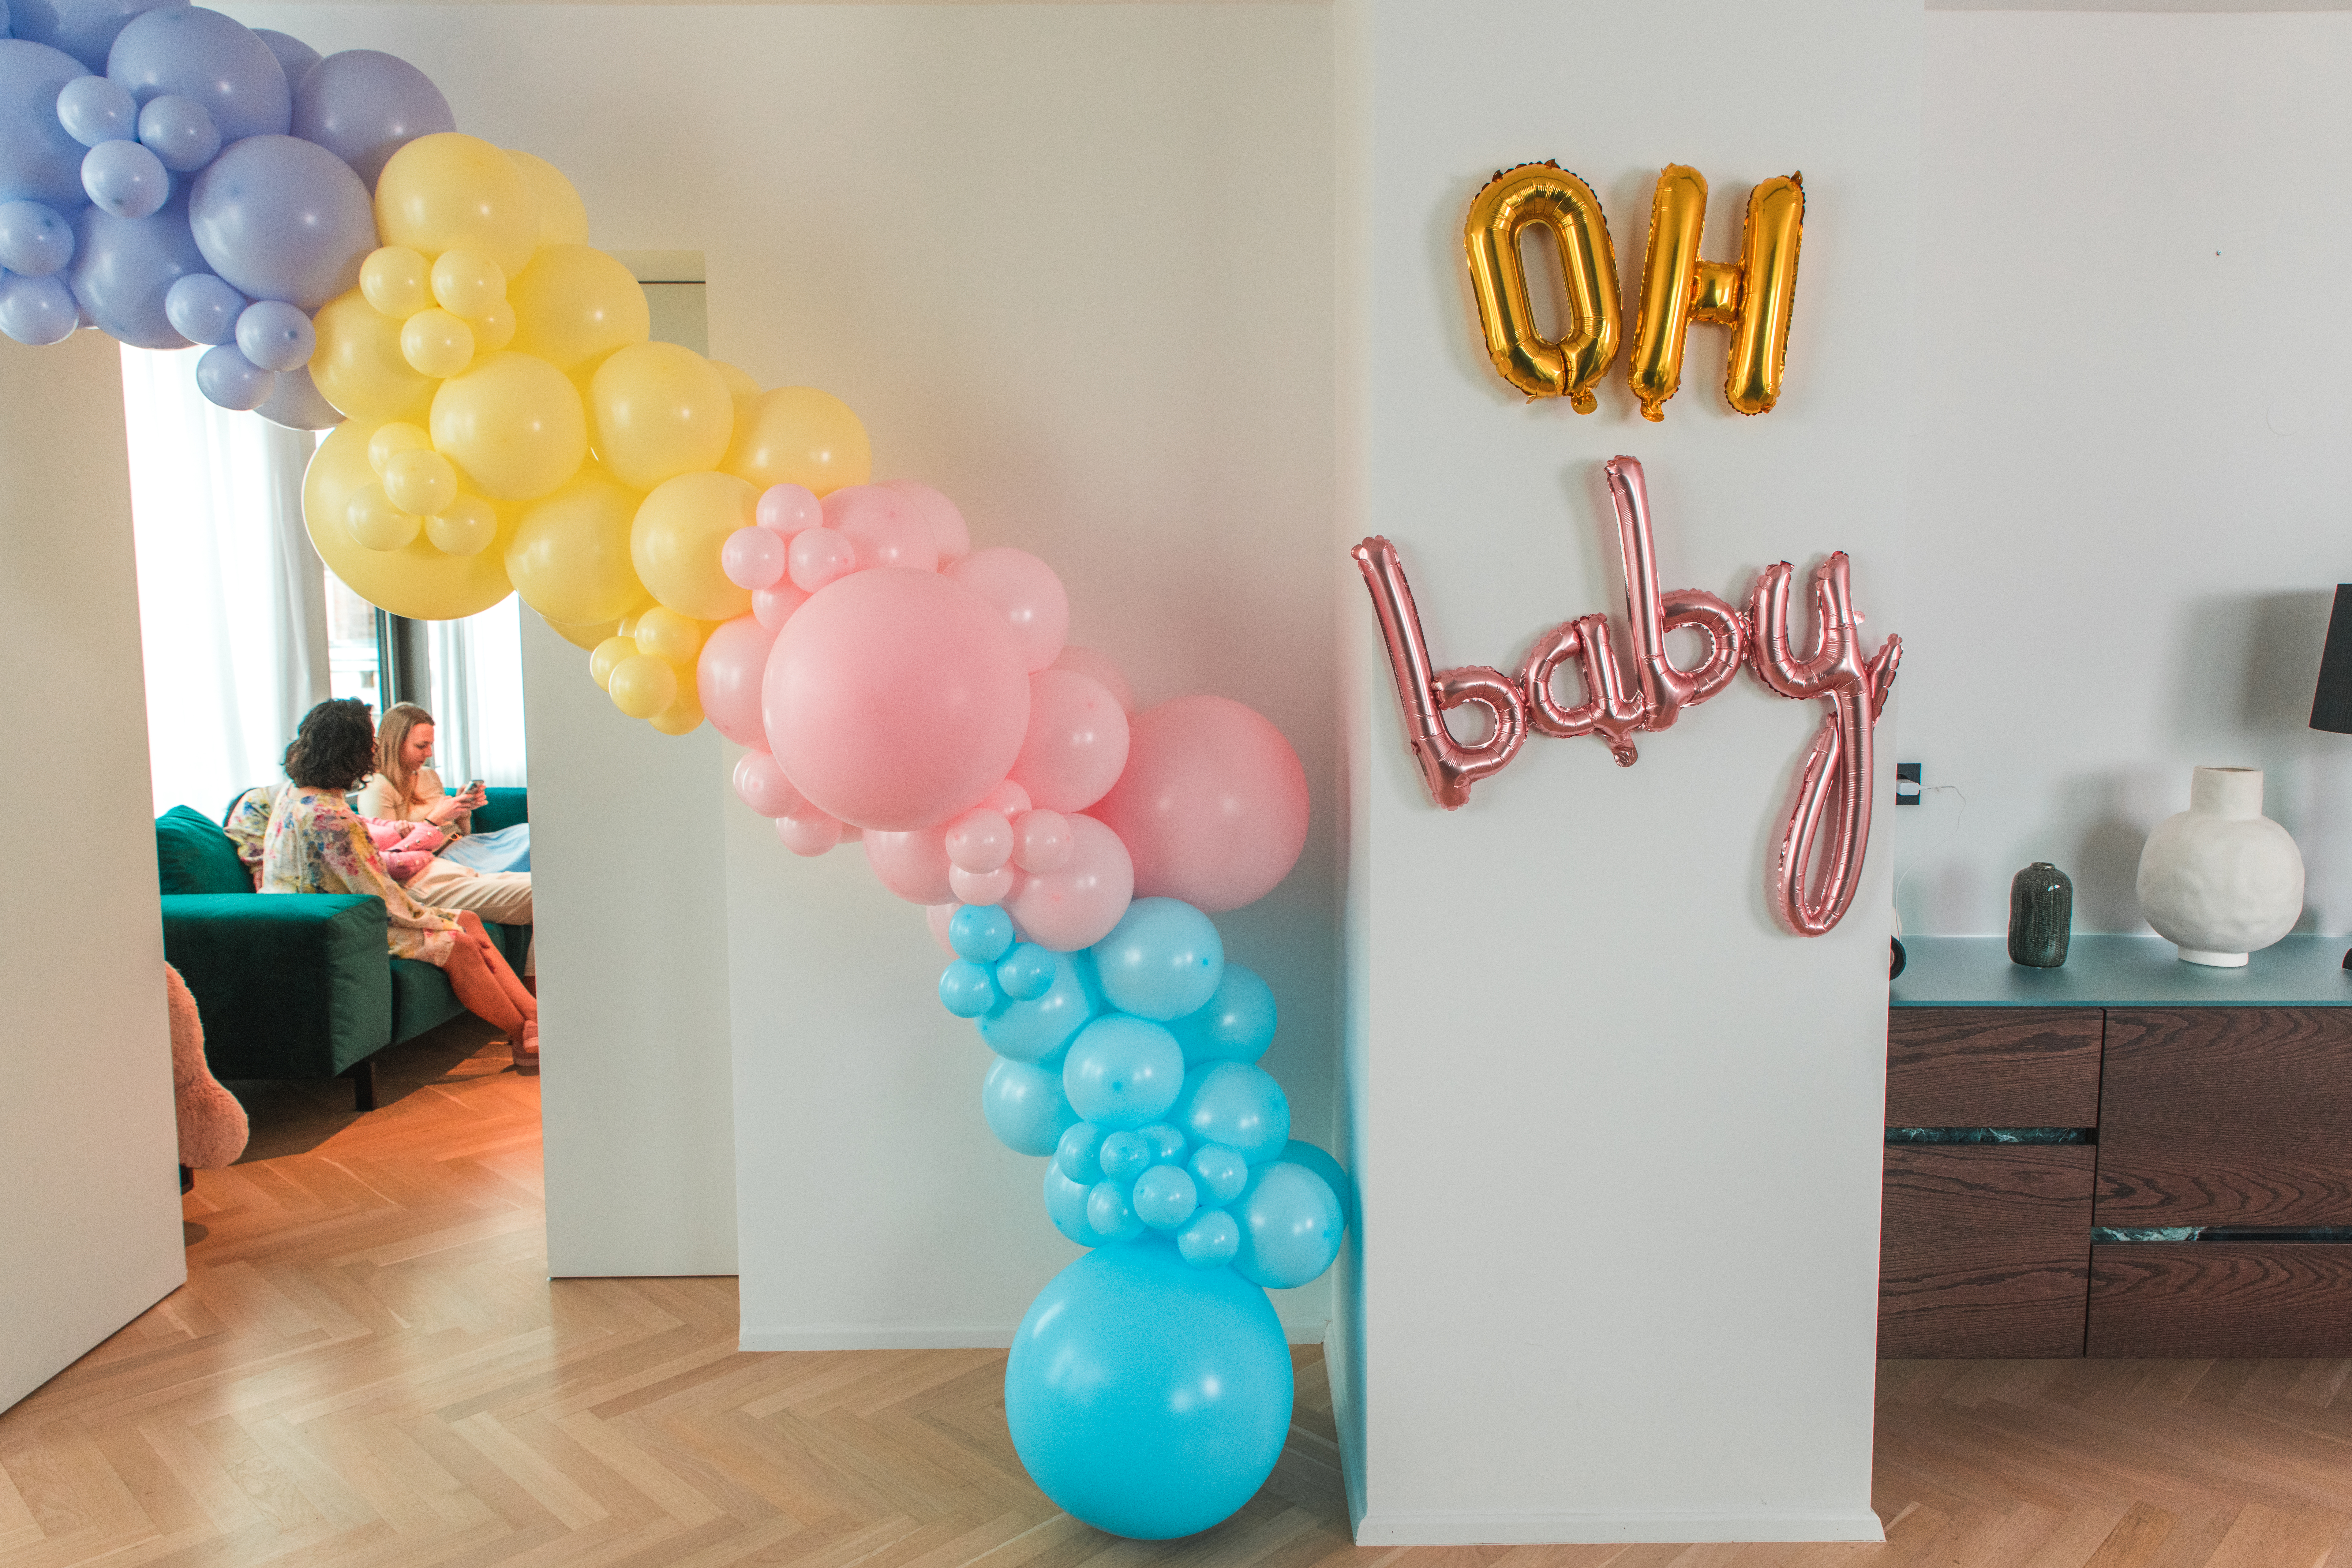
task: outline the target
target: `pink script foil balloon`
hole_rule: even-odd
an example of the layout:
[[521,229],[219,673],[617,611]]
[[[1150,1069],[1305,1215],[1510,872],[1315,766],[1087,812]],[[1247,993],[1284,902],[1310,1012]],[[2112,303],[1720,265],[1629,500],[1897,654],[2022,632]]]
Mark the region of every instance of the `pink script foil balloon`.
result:
[[1116,831],[1132,857],[1137,895],[1175,897],[1212,914],[1237,909],[1264,896],[1285,878],[1304,848],[1308,819],[1308,792],[1302,765],[1287,741],[1269,721],[1243,704],[1220,697],[1195,694],[1149,709],[1133,721],[1128,764],[1118,784],[1091,812]]
[[1095,804],[1117,783],[1126,765],[1130,742],[1129,721],[1111,694],[1094,679],[1068,671],[1048,668],[1030,675],[1031,702],[1029,726],[1010,777],[1027,789],[1035,807],[1058,812],[1079,812]]
[[1111,932],[1135,893],[1135,870],[1128,849],[1112,829],[1088,815],[1068,816],[1073,843],[1070,857],[1057,871],[1025,876],[1005,906],[1017,926],[1031,940],[1055,952],[1074,952],[1092,945]]
[[757,751],[767,747],[761,707],[761,692],[766,667],[777,633],[750,616],[723,622],[710,632],[697,660],[697,694],[706,716],[725,737]]

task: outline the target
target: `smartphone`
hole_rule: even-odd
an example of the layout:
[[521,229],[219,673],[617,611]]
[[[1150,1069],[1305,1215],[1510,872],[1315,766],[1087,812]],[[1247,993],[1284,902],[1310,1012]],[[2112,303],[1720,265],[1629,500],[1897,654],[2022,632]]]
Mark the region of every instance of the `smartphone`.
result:
[[475,795],[480,795],[485,794],[485,781],[478,778],[470,782],[467,787],[466,794]]

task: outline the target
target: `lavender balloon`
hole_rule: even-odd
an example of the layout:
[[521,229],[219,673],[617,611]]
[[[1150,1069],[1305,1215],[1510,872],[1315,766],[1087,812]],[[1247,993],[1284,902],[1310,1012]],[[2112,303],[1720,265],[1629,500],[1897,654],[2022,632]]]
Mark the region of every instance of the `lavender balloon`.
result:
[[43,204],[28,201],[0,203],[0,268],[25,277],[47,276],[63,267],[71,258],[74,244],[72,228],[58,212]]
[[107,58],[106,75],[130,89],[142,105],[159,96],[178,95],[194,99],[212,114],[224,143],[256,135],[286,133],[291,120],[291,93],[276,56],[248,27],[220,13],[194,6],[178,6],[141,15],[122,28]]
[[189,0],[13,0],[12,23],[15,37],[51,46],[73,57],[91,72],[104,74],[111,45],[127,24],[140,15],[163,6],[184,6]]
[[62,279],[53,275],[32,278],[0,272],[0,332],[17,342],[37,346],[57,342],[70,335],[79,325],[79,314],[75,300]]
[[280,300],[310,310],[356,285],[360,263],[377,244],[372,203],[357,174],[331,151],[298,137],[266,134],[230,144],[194,181],[190,205],[194,234],[210,268],[250,298]]
[[306,367],[277,373],[268,396],[255,411],[261,416],[284,428],[307,431],[330,430],[345,417],[319,393]]
[[455,116],[442,93],[420,69],[395,56],[361,48],[327,57],[305,77],[294,98],[292,133],[325,147],[345,161],[372,190],[384,163],[403,144],[422,135],[456,131]]
[[270,29],[254,29],[255,35],[266,44],[278,61],[290,89],[297,91],[307,72],[320,62],[321,56],[308,45],[286,33]]
[[238,320],[248,303],[244,297],[219,278],[208,273],[193,273],[176,279],[165,293],[165,313],[171,326],[194,343],[217,345],[235,342]]
[[93,204],[111,215],[133,218],[145,217],[159,210],[171,192],[171,178],[161,161],[147,148],[133,141],[105,141],[89,150],[82,163],[82,186]]
[[241,313],[235,327],[237,350],[251,363],[270,372],[290,371],[306,365],[316,346],[315,331],[309,317],[294,306],[277,300],[265,300],[253,304]]
[[187,346],[189,341],[173,327],[164,304],[170,289],[182,276],[208,270],[189,227],[187,193],[175,190],[159,212],[143,218],[121,217],[88,205],[76,216],[76,253],[67,273],[73,293],[96,326],[121,342],[142,348],[173,349]]
[[138,141],[158,156],[167,169],[188,174],[202,168],[219,153],[222,143],[221,132],[208,110],[197,100],[173,93],[152,99],[137,116]]
[[273,388],[274,374],[250,363],[233,344],[211,347],[198,361],[194,376],[200,392],[215,405],[236,411],[251,411],[265,402]]
[[56,96],[56,114],[58,121],[72,139],[88,148],[112,140],[134,139],[139,107],[128,89],[102,76],[82,75],[64,84]]
[[72,57],[42,44],[17,39],[0,39],[0,203],[26,200],[37,202],[65,216],[83,208],[88,200],[81,187],[80,166],[86,149],[64,130],[55,111],[59,91],[70,81],[89,75]]

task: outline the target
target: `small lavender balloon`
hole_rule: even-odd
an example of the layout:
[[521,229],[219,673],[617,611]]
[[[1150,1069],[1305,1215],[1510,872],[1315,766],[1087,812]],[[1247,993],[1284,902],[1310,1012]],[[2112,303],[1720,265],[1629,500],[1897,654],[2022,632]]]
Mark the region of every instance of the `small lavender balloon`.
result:
[[194,172],[208,163],[221,150],[222,135],[208,109],[194,99],[179,95],[163,95],[150,100],[138,113],[138,140],[157,155],[168,170],[184,173]]
[[255,365],[274,372],[291,371],[307,364],[317,344],[311,320],[294,305],[276,300],[260,300],[247,307],[237,319],[234,333],[239,352]]
[[72,228],[56,210],[36,201],[15,201],[0,204],[0,268],[22,277],[42,277],[58,270],[71,259],[74,243]]
[[210,346],[230,343],[236,340],[238,320],[247,304],[246,298],[214,274],[194,273],[179,278],[166,291],[164,304],[166,317],[173,328],[193,342]]
[[17,342],[36,346],[57,342],[70,335],[79,323],[79,309],[62,279],[55,275],[26,277],[0,272],[0,332]]
[[92,203],[109,214],[126,218],[144,218],[160,210],[171,193],[171,176],[154,153],[136,142],[109,141],[89,149],[82,163],[82,186]]
[[135,139],[139,107],[128,89],[101,76],[80,76],[68,81],[59,89],[56,100],[57,119],[68,135],[87,148],[110,141]]
[[258,407],[268,397],[274,384],[274,374],[252,363],[233,345],[212,346],[198,361],[195,373],[196,384],[206,398],[220,407],[245,412]]
[[266,44],[278,61],[290,89],[298,91],[308,72],[320,62],[321,56],[308,45],[286,33],[270,29],[254,29],[255,36]]

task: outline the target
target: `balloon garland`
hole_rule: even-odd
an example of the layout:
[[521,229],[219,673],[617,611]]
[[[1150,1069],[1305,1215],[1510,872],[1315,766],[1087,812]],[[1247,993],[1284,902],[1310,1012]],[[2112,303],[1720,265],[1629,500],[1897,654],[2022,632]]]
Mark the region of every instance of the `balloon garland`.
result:
[[583,204],[551,164],[468,135],[425,74],[377,50],[331,55],[178,0],[55,0],[10,14],[0,0],[0,333],[41,345],[89,327],[145,349],[206,345],[195,380],[213,403],[327,434],[304,479],[305,524],[327,566],[370,603],[410,618],[462,618],[516,594],[578,647],[619,710],[675,735],[710,722],[746,748],[734,785],[799,856],[855,843],[890,891],[921,905],[950,957],[939,996],[992,1051],[981,1109],[1001,1142],[1045,1163],[1042,1199],[1053,1225],[1088,1251],[1045,1287],[1021,1324],[1007,1364],[1006,1418],[1022,1461],[1056,1503],[1103,1530],[1154,1540],[1207,1529],[1249,1500],[1280,1456],[1293,1394],[1286,1337],[1265,1290],[1305,1284],[1330,1267],[1354,1209],[1350,1180],[1328,1152],[1290,1138],[1288,1102],[1257,1062],[1277,1026],[1267,984],[1226,956],[1212,919],[1271,891],[1304,847],[1307,789],[1296,752],[1263,716],[1221,697],[1186,697],[1130,716],[1124,679],[1103,656],[1066,644],[1067,595],[1045,563],[1013,548],[974,549],[961,511],[927,485],[871,479],[867,436],[847,406],[815,388],[762,388],[739,369],[649,337],[645,295],[620,262],[589,246]]

